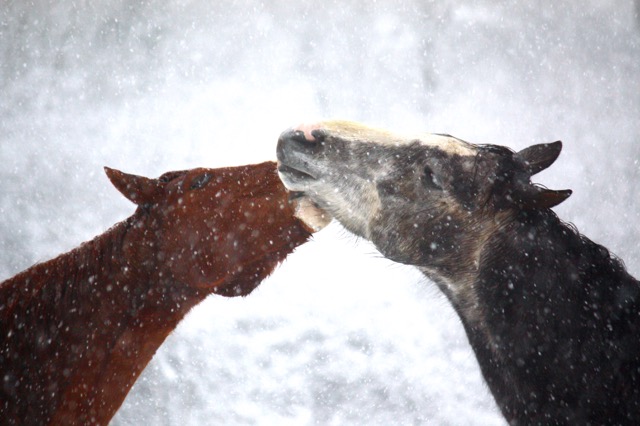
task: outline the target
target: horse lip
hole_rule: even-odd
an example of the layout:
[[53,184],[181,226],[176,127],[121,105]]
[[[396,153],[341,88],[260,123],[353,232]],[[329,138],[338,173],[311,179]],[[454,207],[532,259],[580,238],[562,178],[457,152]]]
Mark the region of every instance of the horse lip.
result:
[[303,191],[289,191],[288,196],[288,200],[291,202],[297,200],[306,196],[306,193]]
[[312,180],[316,180],[316,177],[306,171],[301,170],[298,168],[290,166],[285,164],[279,163],[278,166],[278,171],[282,176],[286,176],[290,180],[292,180],[297,182],[302,181]]

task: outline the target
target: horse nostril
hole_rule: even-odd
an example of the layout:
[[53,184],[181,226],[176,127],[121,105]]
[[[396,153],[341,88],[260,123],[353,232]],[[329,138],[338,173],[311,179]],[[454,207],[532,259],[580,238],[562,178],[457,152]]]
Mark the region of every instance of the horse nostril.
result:
[[319,153],[324,145],[323,141],[324,137],[318,138],[319,135],[314,129],[313,134],[300,129],[288,129],[281,134],[278,141],[277,151],[279,160],[282,161],[287,157],[296,153],[307,156],[311,156]]
[[326,131],[322,129],[315,129],[310,132],[315,141],[320,142],[324,142],[327,135]]
[[322,128],[323,127],[321,123],[302,123],[290,130],[295,132],[297,131],[302,132],[305,138],[310,141],[322,142],[325,137],[325,133]]
[[307,137],[304,131],[302,130],[291,130],[291,134],[290,139],[291,139],[299,143],[306,144],[314,144],[316,143],[315,139],[307,139]]
[[315,134],[308,133],[301,129],[289,129],[280,135],[280,140],[287,139],[293,142],[302,146],[312,146],[317,145],[319,140],[316,136],[316,131],[312,132]]

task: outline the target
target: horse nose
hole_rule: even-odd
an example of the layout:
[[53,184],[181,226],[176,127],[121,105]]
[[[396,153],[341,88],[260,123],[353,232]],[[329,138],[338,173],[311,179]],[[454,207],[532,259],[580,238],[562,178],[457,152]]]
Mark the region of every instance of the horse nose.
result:
[[302,132],[305,138],[309,141],[313,141],[322,142],[324,139],[324,132],[320,123],[304,123],[299,125],[292,129],[294,131]]
[[298,144],[302,146],[307,145],[311,146],[315,145],[316,141],[314,137],[301,129],[296,128],[292,128],[287,130],[280,135],[280,140],[286,139]]
[[288,129],[281,134],[278,141],[277,150],[278,161],[284,162],[293,155],[297,156],[301,154],[306,157],[314,156],[321,150],[324,144],[322,136],[318,132],[299,126],[299,127]]

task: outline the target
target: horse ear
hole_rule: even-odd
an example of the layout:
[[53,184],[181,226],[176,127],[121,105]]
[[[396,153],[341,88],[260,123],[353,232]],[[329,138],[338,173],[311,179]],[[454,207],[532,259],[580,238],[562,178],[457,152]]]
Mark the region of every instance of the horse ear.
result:
[[516,195],[514,200],[521,209],[528,210],[536,209],[551,208],[563,202],[572,194],[572,190],[552,190],[539,186],[529,185],[528,189]]
[[156,201],[159,188],[158,180],[131,174],[107,167],[104,167],[105,172],[113,185],[128,199],[137,205],[154,204]]
[[547,168],[557,159],[562,149],[562,142],[560,141],[550,143],[533,145],[518,152],[515,155],[525,166],[526,173],[530,176],[534,175]]

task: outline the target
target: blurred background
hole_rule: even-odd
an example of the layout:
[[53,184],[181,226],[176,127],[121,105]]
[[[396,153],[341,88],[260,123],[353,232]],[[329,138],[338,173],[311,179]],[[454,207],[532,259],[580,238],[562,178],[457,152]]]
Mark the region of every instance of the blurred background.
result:
[[[0,280],[78,245],[132,214],[135,207],[111,187],[101,168],[106,165],[153,178],[168,170],[237,165],[273,159],[279,132],[300,122],[324,118],[349,119],[398,130],[449,133],[471,142],[503,144],[515,148],[562,139],[565,150],[555,165],[535,178],[552,189],[572,188],[575,195],[556,209],[561,217],[621,257],[632,274],[640,276],[640,200],[640,5],[632,0],[546,2],[540,1],[298,1],[98,0],[89,2],[4,0],[0,8]],[[236,300],[213,296],[194,309],[156,354],[113,421],[113,425],[292,424],[504,424],[483,381],[458,319],[434,286],[412,269],[383,260],[373,247],[332,224],[299,249],[249,297]]]

